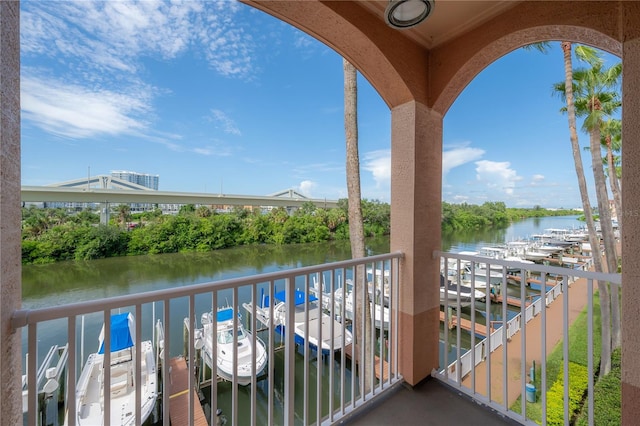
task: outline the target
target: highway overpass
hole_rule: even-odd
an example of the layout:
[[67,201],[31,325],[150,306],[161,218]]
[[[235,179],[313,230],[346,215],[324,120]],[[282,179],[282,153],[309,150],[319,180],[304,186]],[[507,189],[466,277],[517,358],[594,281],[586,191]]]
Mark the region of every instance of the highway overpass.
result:
[[175,192],[146,190],[146,191],[115,189],[43,186],[21,186],[22,202],[64,202],[120,204],[137,203],[166,204],[229,205],[275,207],[300,207],[303,203],[310,202],[318,207],[327,208],[337,207],[337,200],[331,200],[278,196],[257,196],[222,194]]

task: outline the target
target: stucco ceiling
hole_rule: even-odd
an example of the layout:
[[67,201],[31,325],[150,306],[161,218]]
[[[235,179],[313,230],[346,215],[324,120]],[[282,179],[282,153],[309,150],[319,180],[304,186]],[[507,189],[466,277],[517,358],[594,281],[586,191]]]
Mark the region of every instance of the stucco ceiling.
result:
[[[435,6],[433,11],[426,21],[413,28],[399,31],[428,49],[435,47],[468,31],[480,25],[521,2],[523,0],[507,0],[495,1],[473,0],[435,0]],[[389,0],[358,0],[357,2],[377,16],[384,24],[384,12]]]

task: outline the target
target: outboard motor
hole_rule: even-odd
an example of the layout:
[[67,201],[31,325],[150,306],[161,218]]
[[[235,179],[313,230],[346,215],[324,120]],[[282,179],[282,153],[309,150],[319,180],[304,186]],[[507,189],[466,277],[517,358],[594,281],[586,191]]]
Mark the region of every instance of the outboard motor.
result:
[[216,425],[218,426],[222,426],[226,425],[227,421],[226,416],[223,415],[223,413],[222,409],[218,408],[216,411]]

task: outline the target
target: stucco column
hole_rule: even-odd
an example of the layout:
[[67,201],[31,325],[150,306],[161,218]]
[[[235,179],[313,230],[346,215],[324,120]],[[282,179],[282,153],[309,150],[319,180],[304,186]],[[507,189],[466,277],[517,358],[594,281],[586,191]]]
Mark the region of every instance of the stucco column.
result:
[[391,251],[402,251],[405,255],[400,277],[399,359],[400,371],[409,385],[415,385],[430,374],[433,369],[438,367],[439,345],[439,259],[433,259],[432,252],[441,248],[442,124],[442,115],[417,102],[410,102],[392,109],[391,198]]
[[[640,418],[640,349],[640,287],[640,241],[638,234],[640,230],[640,35],[623,42],[623,83],[622,92],[623,96],[622,117],[623,121],[622,188],[622,212],[618,215],[622,222],[622,297],[622,414],[623,424],[628,425],[636,424]],[[640,8],[636,8],[636,17],[640,16]]]
[[19,1],[10,1],[2,0],[0,4],[0,366],[2,390],[0,400],[0,417],[2,425],[13,425],[22,424],[21,373],[21,346],[19,338],[20,334],[12,332],[10,325],[10,319],[14,310],[21,306],[21,216],[20,203],[21,199],[20,160],[20,85],[19,81],[20,69],[19,42]]

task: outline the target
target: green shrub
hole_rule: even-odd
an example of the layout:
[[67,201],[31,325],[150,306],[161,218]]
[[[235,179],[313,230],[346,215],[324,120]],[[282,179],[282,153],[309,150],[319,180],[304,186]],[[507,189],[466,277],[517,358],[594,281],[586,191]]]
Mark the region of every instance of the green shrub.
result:
[[[612,354],[612,367],[610,373],[601,379],[595,384],[594,391],[594,424],[599,425],[610,425],[612,426],[621,424],[621,351],[619,347]],[[584,426],[588,425],[588,402],[586,402],[576,422],[576,426]]]
[[[574,414],[581,407],[584,396],[588,386],[588,369],[580,364],[569,362],[569,414],[572,418]],[[556,381],[547,392],[547,425],[564,425],[564,370],[562,369]]]

